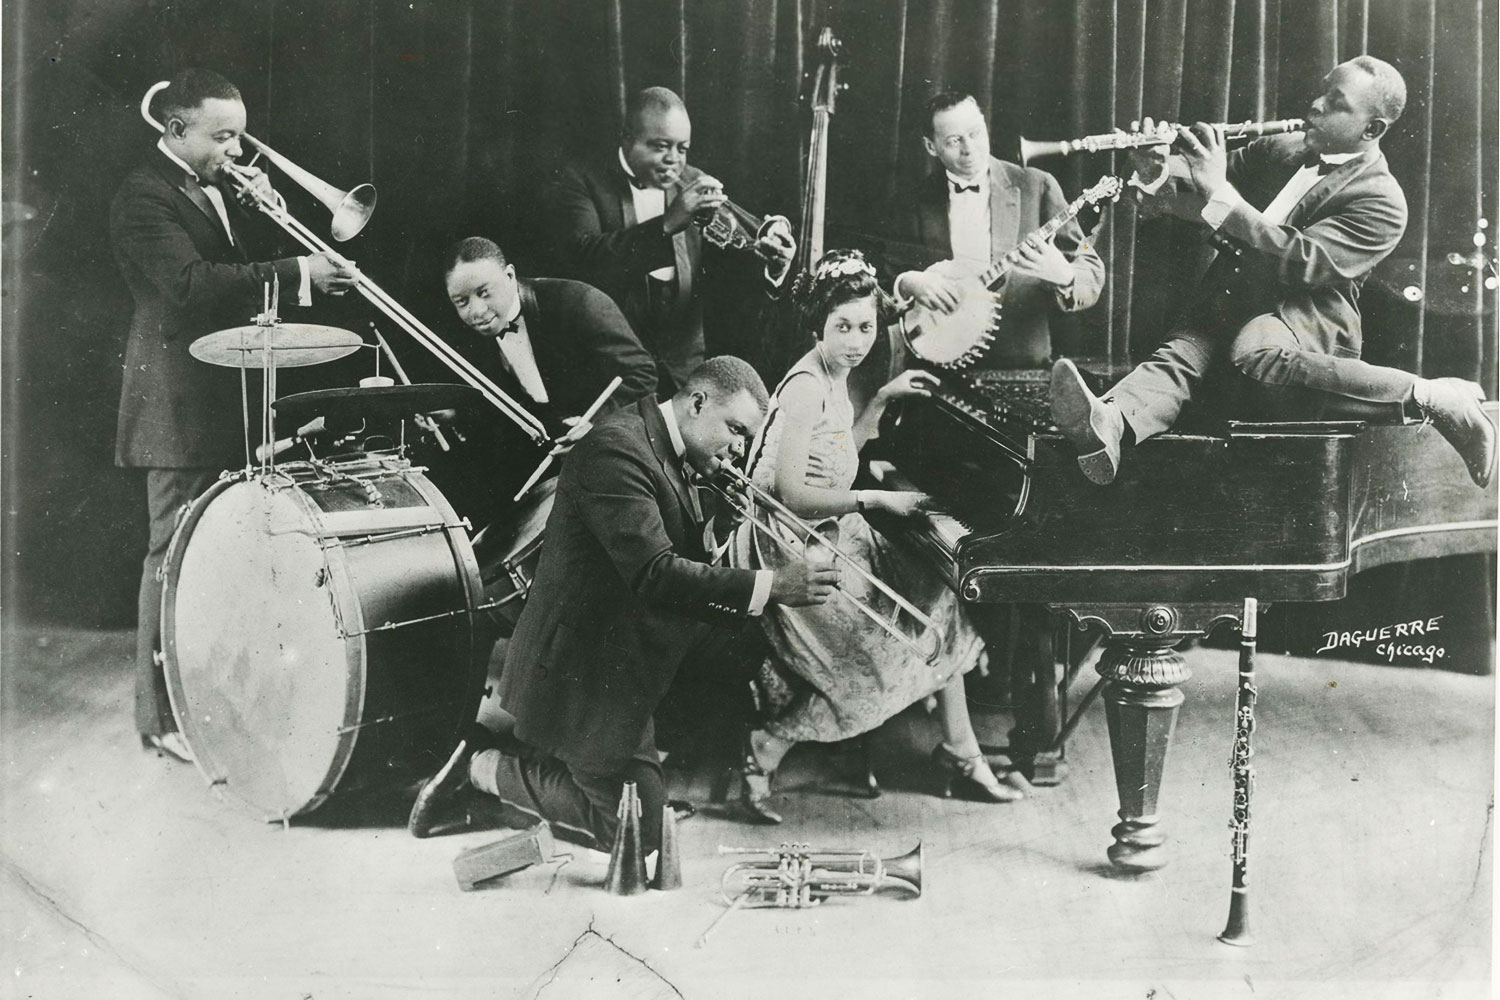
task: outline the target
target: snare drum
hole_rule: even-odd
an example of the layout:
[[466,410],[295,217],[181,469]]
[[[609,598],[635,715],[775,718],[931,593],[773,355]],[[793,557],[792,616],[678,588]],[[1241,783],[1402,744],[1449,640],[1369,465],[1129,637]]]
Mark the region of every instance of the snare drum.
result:
[[474,541],[485,593],[485,607],[497,637],[508,638],[513,633],[531,586],[539,560],[544,530],[555,501],[557,477],[550,477],[537,483],[514,507],[510,519],[488,526]]
[[163,622],[164,671],[176,719],[208,780],[268,820],[283,820],[319,807],[335,791],[363,788],[436,770],[479,705],[487,653],[474,620],[483,589],[466,530],[440,492],[400,456],[376,453],[333,462],[299,462],[221,479],[189,507],[177,528],[164,565]]

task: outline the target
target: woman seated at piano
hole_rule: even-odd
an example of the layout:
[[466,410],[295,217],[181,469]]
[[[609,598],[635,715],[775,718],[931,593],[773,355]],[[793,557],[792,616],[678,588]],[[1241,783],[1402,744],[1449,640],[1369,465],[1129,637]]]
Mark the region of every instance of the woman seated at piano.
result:
[[[798,280],[794,300],[800,320],[817,342],[793,367],[772,395],[766,421],[749,454],[749,477],[936,623],[943,647],[932,663],[903,642],[841,597],[806,609],[771,606],[760,620],[773,652],[761,672],[763,726],[746,734],[740,768],[742,801],[753,818],[774,823],[782,821],[768,804],[772,775],[789,750],[799,742],[835,742],[870,731],[913,703],[936,694],[943,736],[931,755],[945,777],[945,794],[952,795],[955,783],[971,797],[996,803],[1021,798],[1021,791],[998,780],[982,754],[968,714],[963,675],[978,663],[984,646],[955,595],[915,550],[895,545],[870,525],[862,512],[880,511],[903,518],[918,516],[930,500],[923,493],[888,490],[853,490],[860,447],[874,435],[887,404],[902,397],[929,396],[938,379],[927,371],[908,370],[884,385],[856,418],[847,389],[848,374],[865,358],[891,314],[890,298],[878,288],[875,270],[858,251],[834,250]],[[775,569],[789,558],[785,550],[748,522],[737,529],[734,559],[742,567]],[[882,612],[893,612],[891,601],[844,566],[840,588]],[[801,548],[797,532],[778,524],[791,546]]]

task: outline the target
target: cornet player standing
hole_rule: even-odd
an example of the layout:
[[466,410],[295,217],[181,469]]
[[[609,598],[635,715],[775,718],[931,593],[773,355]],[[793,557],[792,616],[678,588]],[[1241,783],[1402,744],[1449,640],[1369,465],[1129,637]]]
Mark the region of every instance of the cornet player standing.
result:
[[[240,154],[247,113],[236,86],[210,70],[186,70],[155,98],[155,116],[166,128],[148,160],[125,178],[110,207],[110,237],[116,259],[134,300],[118,418],[116,465],[145,469],[150,529],[139,594],[135,718],[143,745],[186,762],[192,755],[176,729],[158,661],[161,585],[156,579],[180,508],[195,499],[225,469],[243,462],[244,446],[239,377],[236,372],[192,359],[188,346],[202,334],[249,323],[262,306],[263,286],[278,277],[284,302],[311,305],[311,290],[339,296],[354,284],[355,274],[328,253],[255,262],[247,246],[249,213],[234,199],[225,167]],[[251,169],[252,183],[263,194],[272,191],[264,173]]]
[[[588,282],[613,297],[641,340],[658,361],[658,396],[668,398],[705,357],[701,284],[704,272],[704,239],[699,227],[727,200],[719,181],[687,164],[692,125],[682,100],[671,90],[655,86],[634,94],[627,105],[620,145],[606,163],[564,168],[547,198],[548,226],[565,276]],[[773,293],[783,285],[796,249],[789,228],[783,221],[769,228],[746,259],[761,262],[767,287]]]

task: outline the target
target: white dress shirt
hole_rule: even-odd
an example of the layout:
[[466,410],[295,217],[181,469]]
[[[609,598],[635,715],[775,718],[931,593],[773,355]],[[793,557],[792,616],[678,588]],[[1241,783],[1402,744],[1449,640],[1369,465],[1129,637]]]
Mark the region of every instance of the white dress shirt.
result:
[[[158,141],[157,148],[175,164],[180,167],[192,182],[200,184],[201,189],[214,208],[217,214],[231,245],[236,244],[221,190],[214,184],[203,184],[194,170],[167,148],[163,138]],[[298,295],[298,306],[311,307],[311,291],[309,266],[305,257],[297,257],[300,276]]]
[[[652,186],[641,187],[631,182],[630,187],[635,214],[638,223],[661,217],[665,212],[666,190]],[[659,280],[670,281],[675,277],[675,266],[669,265],[649,272],[650,276]],[[622,149],[617,149],[620,165],[628,177],[634,179],[635,175],[629,166]]]
[[[686,450],[676,418],[671,399],[659,403],[659,408],[666,424],[670,441],[676,457],[683,465],[683,473],[690,490],[698,489],[692,482],[692,471],[685,462]],[[761,615],[769,598],[774,575],[771,570],[757,570],[754,587],[747,613],[752,616]],[[716,551],[715,558],[720,554]]]
[[[1261,214],[1268,223],[1275,226],[1284,225],[1297,204],[1319,181],[1323,175],[1316,164],[1302,166],[1289,180]],[[1245,202],[1231,184],[1226,183],[1205,205],[1201,212],[1203,218],[1213,230],[1218,230],[1231,212]],[[1365,154],[1356,152],[1343,154],[1325,154],[1320,158],[1325,164],[1342,165]]]
[[[991,230],[989,176],[987,170],[972,180],[965,180],[945,171],[948,187],[948,216],[952,257],[956,260],[967,260],[987,269],[991,261]],[[956,192],[956,186],[972,187],[977,184],[979,191]]]
[[536,402],[546,404],[549,399],[535,357],[518,297],[514,313],[505,322],[517,324],[514,329],[495,339],[504,366],[517,380],[527,395]]

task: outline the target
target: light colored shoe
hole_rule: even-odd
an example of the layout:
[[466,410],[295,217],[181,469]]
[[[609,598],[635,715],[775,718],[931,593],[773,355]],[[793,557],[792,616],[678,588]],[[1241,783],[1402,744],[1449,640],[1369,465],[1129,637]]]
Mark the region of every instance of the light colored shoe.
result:
[[1079,467],[1090,481],[1099,485],[1108,485],[1114,481],[1119,467],[1124,429],[1123,417],[1117,408],[1098,399],[1088,388],[1076,366],[1069,359],[1060,359],[1053,366],[1050,387],[1050,401],[1053,420],[1061,432],[1077,450]]
[[179,731],[160,734],[142,734],[141,739],[143,748],[155,750],[159,756],[167,756],[183,763],[194,763],[196,758],[186,740]]
[[1482,409],[1484,391],[1477,383],[1452,377],[1419,380],[1413,389],[1413,400],[1421,413],[1462,457],[1474,483],[1483,489],[1489,485],[1495,468],[1497,455],[1496,430]]

